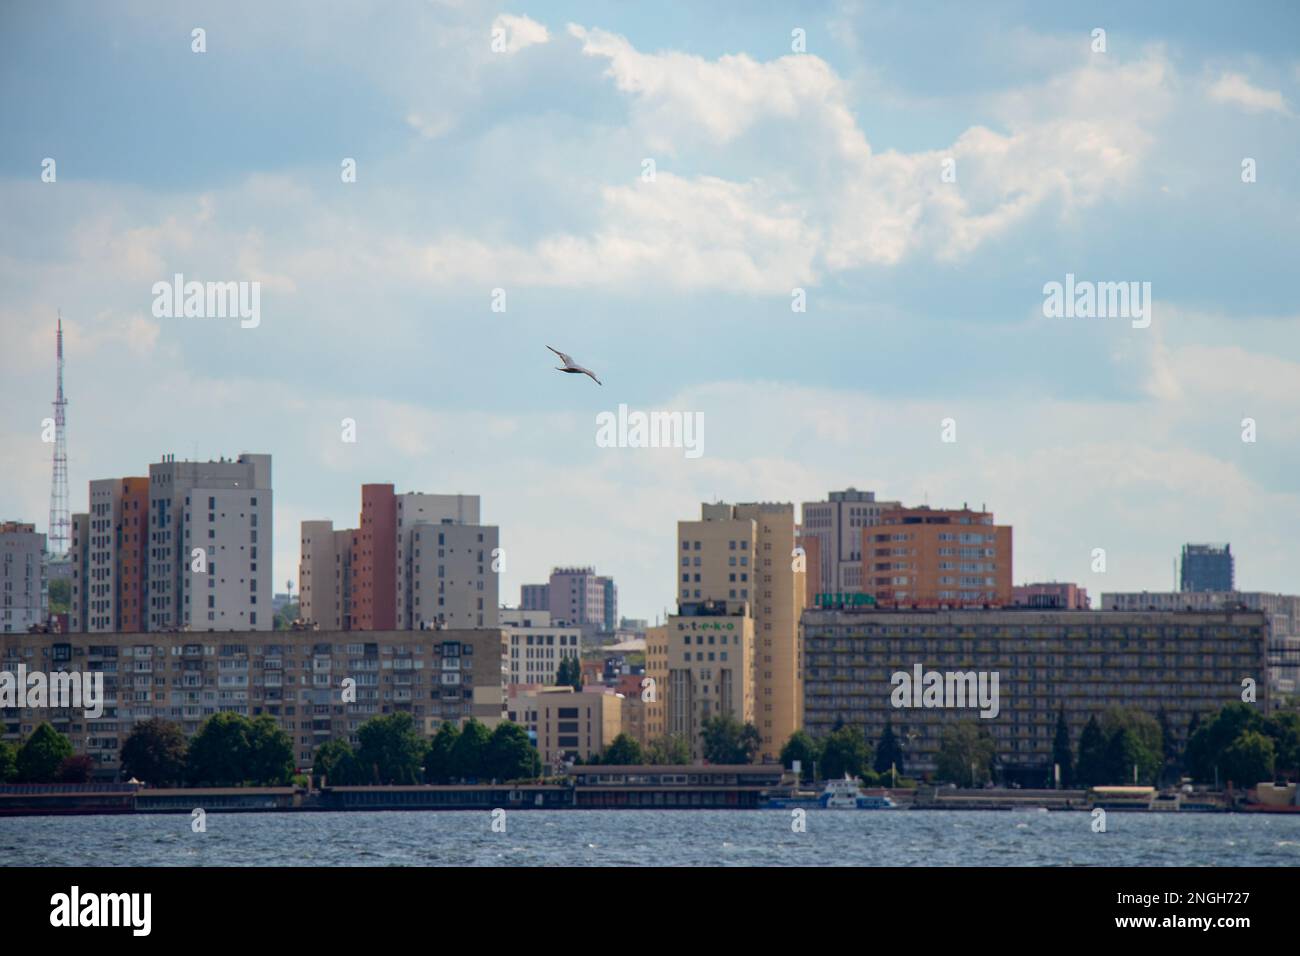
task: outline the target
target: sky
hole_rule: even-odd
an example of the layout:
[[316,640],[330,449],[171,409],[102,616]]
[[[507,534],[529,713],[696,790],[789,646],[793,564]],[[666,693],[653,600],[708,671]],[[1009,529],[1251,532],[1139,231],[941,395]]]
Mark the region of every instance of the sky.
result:
[[[676,521],[698,518],[701,501],[813,501],[848,485],[916,505],[986,507],[1015,531],[1014,581],[1073,580],[1092,592],[1170,588],[1183,542],[1232,542],[1239,588],[1300,593],[1300,307],[1294,294],[1300,197],[1300,8],[1291,3],[1005,4],[918,3],[256,3],[7,3],[0,10],[0,518],[47,524],[52,446],[41,440],[54,390],[54,317],[64,316],[71,511],[86,510],[89,479],[140,474],[165,454],[204,460],[254,451],[273,455],[275,590],[296,577],[301,520],[356,525],[362,482],[393,482],[399,491],[477,494],[507,553],[499,595],[507,604],[556,565],[592,565],[617,579],[622,614],[654,619],[674,602]],[[154,284],[180,274],[190,281],[259,283],[260,320],[155,316]],[[703,415],[703,450],[597,446],[596,417],[619,408]],[[1044,315],[1047,283],[1150,283],[1151,321]],[[569,353],[603,381],[558,373],[548,344]]]

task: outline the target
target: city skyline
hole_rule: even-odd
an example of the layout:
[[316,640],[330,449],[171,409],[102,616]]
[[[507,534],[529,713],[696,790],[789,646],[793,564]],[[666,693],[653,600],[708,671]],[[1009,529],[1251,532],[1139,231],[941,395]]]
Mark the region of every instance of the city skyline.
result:
[[[52,327],[63,309],[71,512],[89,480],[131,474],[167,453],[200,460],[257,448],[276,458],[274,588],[296,575],[301,520],[353,525],[356,486],[383,480],[403,491],[479,494],[509,555],[502,596],[562,565],[594,565],[618,581],[625,615],[652,620],[671,609],[672,526],[707,501],[809,501],[850,485],[908,505],[982,503],[1016,529],[1015,583],[1055,579],[1102,591],[1168,590],[1176,551],[1187,541],[1232,541],[1239,588],[1294,594],[1300,545],[1277,517],[1300,513],[1300,326],[1285,283],[1300,183],[1295,167],[1300,65],[1283,39],[1298,13],[1281,3],[1260,16],[1101,4],[1082,14],[1024,8],[1014,31],[964,9],[933,19],[885,4],[727,14],[704,32],[679,8],[658,17],[595,5],[421,6],[409,22],[340,23],[341,13],[287,5],[243,28],[240,5],[196,14],[137,6],[107,12],[54,4],[39,18],[18,7],[0,38],[3,64],[0,255],[4,480],[0,516],[46,528],[51,447],[40,439],[54,389]],[[704,451],[598,447],[596,417],[625,403],[635,410],[698,412],[707,422]],[[152,288],[178,274],[204,282],[261,282],[261,321],[156,317]],[[1043,287],[1068,281],[1151,283],[1153,320],[1045,318]],[[555,373],[548,340],[600,372],[603,389]],[[95,120],[105,105],[84,89],[112,91],[112,124]],[[1107,549],[1107,574],[1089,570],[1096,547]],[[206,52],[191,51],[193,27],[206,29]],[[340,440],[343,419],[356,421],[356,444]],[[57,161],[57,179],[41,181],[45,157]]]

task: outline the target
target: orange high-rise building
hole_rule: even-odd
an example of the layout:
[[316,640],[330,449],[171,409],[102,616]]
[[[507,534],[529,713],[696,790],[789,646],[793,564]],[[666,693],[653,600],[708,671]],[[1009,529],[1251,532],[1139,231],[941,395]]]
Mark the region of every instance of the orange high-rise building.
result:
[[396,498],[393,484],[364,484],[362,488],[362,507],[359,527],[355,535],[351,560],[352,585],[351,626],[359,630],[394,630],[397,626],[397,519]]
[[874,596],[878,605],[889,607],[960,607],[1009,606],[1012,601],[1012,527],[995,525],[992,513],[982,511],[933,509],[926,507],[891,509],[880,516],[879,526],[863,528],[863,591]]

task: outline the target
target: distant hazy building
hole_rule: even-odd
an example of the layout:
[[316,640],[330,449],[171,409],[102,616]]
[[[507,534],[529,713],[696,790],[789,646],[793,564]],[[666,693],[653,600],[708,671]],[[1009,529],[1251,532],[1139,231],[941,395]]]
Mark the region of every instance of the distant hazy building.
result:
[[[813,593],[857,593],[863,590],[862,565],[862,529],[876,525],[882,512],[902,507],[898,501],[876,501],[874,492],[849,488],[843,491],[832,491],[824,502],[804,502],[802,508],[801,535],[818,539],[817,563],[809,562],[809,576],[815,579]],[[805,546],[810,556],[812,550]]]
[[864,529],[864,590],[873,595],[878,605],[889,607],[921,607],[1006,606],[1012,601],[1012,527],[995,525],[992,513],[984,511],[934,509],[924,506],[885,511],[876,526]]
[[527,611],[541,611],[550,612],[550,603],[549,584],[522,584],[521,589],[521,598],[520,609]]
[[1082,610],[1090,609],[1090,601],[1086,589],[1073,583],[1061,582],[1041,582],[1015,586],[1012,592],[1011,606],[1043,609]]
[[569,658],[581,662],[582,642],[582,629],[572,625],[553,625],[548,611],[526,611],[522,609],[499,609],[497,622],[507,635],[508,653],[507,665],[508,669],[507,684],[512,685],[554,685],[561,661]]
[[1186,592],[1229,592],[1234,590],[1234,560],[1230,551],[1230,545],[1186,544],[1182,550],[1180,572],[1180,590]]
[[45,572],[46,535],[36,532],[34,524],[7,521],[0,524],[0,633],[25,633],[31,626],[43,624],[47,617],[48,599]]
[[[944,727],[961,720],[976,723],[994,737],[998,763],[1006,780],[1040,786],[1050,781],[1054,733],[1059,709],[1064,709],[1074,746],[1088,719],[1114,707],[1136,708],[1156,718],[1162,710],[1179,749],[1184,746],[1190,720],[1241,700],[1241,677],[1265,672],[1268,624],[1263,613],[1246,611],[1212,613],[1000,610],[936,611],[806,611],[803,617],[806,648],[806,730],[821,738],[842,724],[863,729],[870,743],[878,742],[887,722],[903,745],[908,776],[934,770]],[[998,674],[997,715],[982,719],[977,708],[950,706],[896,706],[894,673],[913,674],[917,668],[942,674]],[[1267,715],[1271,699],[1260,681],[1258,708]]]
[[272,597],[273,524],[270,455],[244,453],[236,459],[203,462],[177,461],[172,455],[149,467],[148,630],[269,630],[273,628]]

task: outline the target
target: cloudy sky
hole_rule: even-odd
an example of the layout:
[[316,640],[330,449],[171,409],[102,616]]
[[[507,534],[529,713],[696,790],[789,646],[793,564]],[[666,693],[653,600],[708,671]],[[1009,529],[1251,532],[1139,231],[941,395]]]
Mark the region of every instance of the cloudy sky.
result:
[[[51,447],[40,440],[52,396],[55,310],[65,316],[71,510],[85,510],[88,479],[143,473],[165,453],[205,459],[252,450],[274,455],[276,589],[296,573],[299,521],[314,517],[355,525],[361,482],[395,482],[399,490],[478,493],[508,552],[502,599],[558,564],[593,564],[618,580],[624,614],[654,617],[674,600],[675,521],[697,516],[701,500],[812,501],[849,484],[911,503],[986,505],[1015,529],[1015,580],[1076,580],[1091,591],[1168,588],[1183,541],[1231,541],[1243,588],[1300,592],[1300,306],[1294,293],[1300,196],[1300,14],[1294,4],[1088,3],[1075,12],[1025,2],[984,9],[961,3],[412,3],[7,3],[0,15],[0,517],[47,523]],[[245,330],[236,319],[155,318],[152,285],[178,273],[194,280],[260,282],[261,324]],[[618,407],[704,413],[704,453],[595,446],[595,416]],[[1123,318],[1044,318],[1043,286],[1067,275],[1098,282],[1151,282],[1154,321],[1142,330]],[[555,373],[548,343],[571,353],[605,382]],[[356,419],[357,442],[341,441],[341,419]],[[1090,569],[1095,547],[1108,550],[1105,574]],[[942,419],[955,419],[957,442],[941,442]],[[206,53],[192,52],[194,28],[206,30]],[[56,181],[41,181],[44,159],[55,159]],[[792,311],[792,290],[804,289],[806,312]]]

